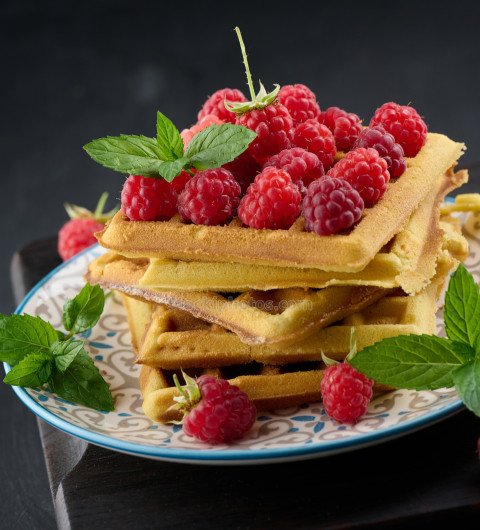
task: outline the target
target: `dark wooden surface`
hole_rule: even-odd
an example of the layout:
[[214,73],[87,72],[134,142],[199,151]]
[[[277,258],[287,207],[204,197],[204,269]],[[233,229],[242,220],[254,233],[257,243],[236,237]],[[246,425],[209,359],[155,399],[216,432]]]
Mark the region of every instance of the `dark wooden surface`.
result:
[[[58,525],[61,529],[132,528],[192,528],[305,528],[396,527],[423,528],[427,525],[456,524],[468,528],[478,527],[480,512],[480,463],[475,449],[480,433],[480,421],[468,412],[463,412],[433,427],[378,446],[328,458],[287,464],[237,467],[207,467],[155,462],[120,454],[90,445],[60,432],[39,421],[40,435],[49,475],[48,482],[41,458],[41,449],[33,415],[13,397],[10,389],[12,399],[3,401],[12,407],[10,421],[5,427],[10,444],[11,458],[2,461],[0,484],[12,493],[9,507],[3,501],[0,528],[54,528],[54,515],[47,494],[49,481]],[[12,278],[17,300],[56,264],[55,241],[51,239],[32,244],[15,255],[12,264]]]

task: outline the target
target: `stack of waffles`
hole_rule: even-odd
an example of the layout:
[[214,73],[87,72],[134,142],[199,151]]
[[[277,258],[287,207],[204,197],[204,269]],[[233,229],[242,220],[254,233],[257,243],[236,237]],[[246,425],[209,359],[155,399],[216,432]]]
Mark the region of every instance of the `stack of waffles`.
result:
[[207,373],[222,376],[246,392],[259,409],[275,409],[321,400],[322,354],[341,361],[348,353],[353,330],[358,350],[383,338],[404,334],[434,333],[437,302],[447,275],[466,256],[468,249],[456,218],[439,215],[444,196],[467,181],[467,172],[453,170],[464,146],[438,134],[429,134],[425,145],[415,158],[407,159],[407,170],[399,179],[390,182],[384,196],[348,234],[322,236],[304,231],[301,217],[289,230],[259,230],[243,227],[237,219],[224,226],[205,226],[183,223],[179,218],[153,222],[127,220],[120,211],[99,236],[99,243],[109,251],[90,265],[87,275],[89,281],[121,293],[126,309],[137,361],[142,365],[140,383],[146,416],[162,423],[177,418],[173,397],[178,395],[172,375],[183,370],[192,375]]

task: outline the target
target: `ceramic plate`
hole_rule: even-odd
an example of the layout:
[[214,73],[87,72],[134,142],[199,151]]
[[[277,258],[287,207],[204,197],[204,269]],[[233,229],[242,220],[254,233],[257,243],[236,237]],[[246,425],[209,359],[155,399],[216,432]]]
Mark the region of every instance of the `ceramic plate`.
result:
[[[32,411],[48,423],[65,432],[106,448],[147,458],[201,464],[236,464],[276,462],[326,456],[375,444],[409,433],[437,422],[459,411],[463,407],[453,390],[429,391],[397,390],[373,400],[365,417],[354,426],[341,425],[327,417],[320,402],[279,411],[260,413],[253,429],[246,438],[233,445],[211,446],[200,443],[183,434],[181,427],[156,424],[143,415],[141,406],[142,402],[137,380],[139,367],[133,364],[134,359],[125,313],[119,299],[109,296],[102,318],[94,329],[84,335],[88,349],[111,388],[116,399],[116,411],[107,413],[75,405],[43,389],[27,389],[13,387],[16,394]],[[94,246],[53,271],[34,288],[15,311],[40,316],[60,329],[62,308],[65,299],[74,296],[84,284],[82,276],[89,262],[102,253],[102,248]],[[471,254],[465,265],[479,280],[480,273],[480,217],[471,216],[465,228],[471,247]],[[438,333],[442,333],[442,319],[440,313],[437,319]]]

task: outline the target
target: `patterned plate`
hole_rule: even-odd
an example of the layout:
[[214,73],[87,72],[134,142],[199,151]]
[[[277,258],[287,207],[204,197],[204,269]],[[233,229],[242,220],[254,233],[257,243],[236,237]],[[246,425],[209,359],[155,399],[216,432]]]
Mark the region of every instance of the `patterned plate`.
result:
[[[103,447],[148,458],[181,462],[213,464],[235,464],[275,462],[325,456],[385,441],[425,427],[458,412],[463,407],[453,390],[423,391],[398,390],[382,396],[372,401],[367,415],[353,427],[339,424],[327,417],[320,403],[260,414],[252,431],[246,438],[233,445],[211,446],[200,443],[183,434],[180,427],[156,424],[143,415],[141,407],[142,402],[137,380],[139,368],[135,365],[125,313],[119,300],[110,296],[102,318],[91,332],[84,334],[89,351],[108,382],[116,398],[116,410],[107,414],[70,403],[43,389],[32,390],[14,387],[16,394],[33,412],[47,422],[63,431]],[[54,270],[32,290],[15,312],[37,315],[50,321],[55,326],[61,328],[61,314],[64,300],[75,295],[83,284],[82,276],[89,262],[103,251],[100,247],[94,246]],[[471,255],[465,264],[478,280],[480,275],[480,217],[472,217],[464,228],[471,243]],[[442,334],[442,319],[440,313],[437,320],[438,332]],[[11,367],[5,365],[6,372]]]

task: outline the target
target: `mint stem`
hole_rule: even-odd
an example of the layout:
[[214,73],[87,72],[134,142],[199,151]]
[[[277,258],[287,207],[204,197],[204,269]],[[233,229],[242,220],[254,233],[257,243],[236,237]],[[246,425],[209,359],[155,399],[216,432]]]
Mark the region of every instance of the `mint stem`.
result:
[[249,88],[251,100],[255,102],[256,96],[250,71],[247,57],[246,50],[242,36],[238,26],[234,28],[237,35],[239,42],[245,67],[247,78],[247,83]]
[[108,193],[104,192],[100,197],[95,210],[94,213],[94,217],[97,219],[101,217],[103,213],[107,199],[108,199]]

